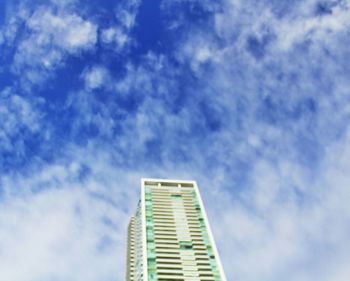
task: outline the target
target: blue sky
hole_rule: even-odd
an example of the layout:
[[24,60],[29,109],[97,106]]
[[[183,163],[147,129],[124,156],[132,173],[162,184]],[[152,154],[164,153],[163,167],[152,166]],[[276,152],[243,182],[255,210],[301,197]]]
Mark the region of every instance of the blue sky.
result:
[[295,0],[291,1],[209,0],[125,0],[115,1],[41,0],[35,1],[15,0],[0,2],[0,269],[3,280],[12,281],[124,281],[126,225],[138,202],[141,177],[195,179],[200,186],[228,280],[261,281],[293,280],[350,281],[350,170],[349,166],[350,152],[350,1]]

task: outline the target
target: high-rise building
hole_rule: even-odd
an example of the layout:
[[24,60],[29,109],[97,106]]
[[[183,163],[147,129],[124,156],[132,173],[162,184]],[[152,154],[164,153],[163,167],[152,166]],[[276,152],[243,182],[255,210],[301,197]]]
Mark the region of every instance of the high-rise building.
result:
[[226,279],[215,244],[200,194],[195,181],[186,181],[155,179],[141,179],[141,197],[135,215],[131,218],[128,230],[127,266],[126,275],[126,281],[226,281]]

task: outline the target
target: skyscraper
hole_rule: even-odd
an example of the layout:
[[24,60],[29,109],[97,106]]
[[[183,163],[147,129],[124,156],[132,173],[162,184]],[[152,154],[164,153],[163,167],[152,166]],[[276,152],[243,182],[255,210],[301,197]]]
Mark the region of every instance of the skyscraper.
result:
[[128,230],[128,239],[126,281],[226,281],[226,279],[215,244],[203,204],[195,181],[187,181],[152,179],[141,179],[141,197],[135,215],[131,218]]

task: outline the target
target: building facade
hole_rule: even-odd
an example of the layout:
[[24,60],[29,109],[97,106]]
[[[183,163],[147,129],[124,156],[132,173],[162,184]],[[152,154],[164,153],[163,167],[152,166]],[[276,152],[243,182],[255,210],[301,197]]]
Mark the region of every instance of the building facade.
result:
[[152,179],[141,179],[141,197],[135,214],[130,221],[128,231],[127,262],[126,281],[226,281],[226,279],[211,231],[202,200],[197,185],[195,181],[187,181]]

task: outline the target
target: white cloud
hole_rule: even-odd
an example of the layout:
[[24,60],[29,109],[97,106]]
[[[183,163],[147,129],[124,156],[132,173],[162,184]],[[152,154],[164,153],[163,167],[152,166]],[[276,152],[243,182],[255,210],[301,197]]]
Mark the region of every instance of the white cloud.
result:
[[5,41],[4,36],[2,30],[0,30],[0,45],[2,45]]
[[[346,265],[350,259],[349,250],[350,241],[347,234],[350,228],[348,200],[349,196],[349,168],[344,159],[348,159],[349,136],[343,134],[348,125],[348,110],[343,102],[350,97],[344,91],[343,80],[346,76],[342,61],[348,56],[345,32],[349,25],[349,10],[341,6],[334,6],[332,14],[319,16],[288,5],[288,12],[277,14],[272,3],[263,2],[255,4],[245,1],[226,1],[226,6],[215,15],[215,30],[211,30],[210,24],[184,31],[182,39],[177,42],[177,58],[185,65],[189,65],[201,85],[192,91],[213,107],[218,106],[223,125],[219,132],[209,133],[193,146],[187,143],[191,155],[198,165],[192,170],[204,183],[210,216],[229,280],[319,280],[326,281],[345,280],[350,278]],[[297,110],[301,102],[308,98],[314,101],[315,109]],[[253,51],[247,47],[247,40],[252,37],[256,40]],[[311,44],[310,50],[298,50],[299,43]],[[196,109],[192,107],[190,118],[181,121],[193,122]],[[254,51],[262,53],[260,61],[250,55]],[[318,151],[309,159],[306,154],[314,150]],[[337,58],[324,55],[324,48]],[[168,119],[159,113],[157,120]],[[150,112],[145,123],[150,123]],[[202,155],[195,154],[197,147]],[[171,142],[166,140],[168,150]],[[224,179],[217,182],[216,176]],[[162,134],[166,135],[168,130],[163,130]],[[202,173],[197,171],[202,166]]]
[[60,8],[64,8],[70,5],[75,4],[79,1],[76,0],[51,0],[49,1],[55,5]]
[[6,23],[1,29],[5,42],[10,45],[14,44],[14,41],[16,38],[20,29],[20,27],[23,23],[25,21],[29,18],[29,10],[24,7],[23,3],[21,3],[15,7],[8,5],[8,10],[5,17],[5,21]]
[[[267,32],[274,36],[276,41],[269,48],[275,48],[274,51],[290,51],[295,45],[309,40],[316,44],[332,44],[333,38],[345,31],[350,26],[349,11],[349,5],[348,1],[340,1],[333,4],[330,13],[323,15],[316,15],[316,8],[320,1],[313,0],[303,1],[298,4],[288,7],[288,11],[282,17],[276,13],[278,4],[262,2],[253,9],[249,2],[226,0],[224,10],[215,14],[215,27],[217,35],[226,40],[234,40],[236,46],[244,50],[247,37],[254,35],[259,39],[264,36]],[[226,23],[231,22],[231,24]]]
[[136,18],[138,11],[139,6],[141,5],[141,1],[139,0],[129,0],[131,1],[127,1],[127,3],[123,3],[123,6],[119,8],[116,12],[116,17],[121,25],[124,29],[129,31],[134,27]]
[[[124,251],[124,231],[118,232],[118,227],[126,228],[126,214],[74,187],[67,187],[59,190],[48,190],[35,195],[14,199],[9,202],[0,205],[1,247],[0,262],[3,266],[2,278],[13,281],[32,280],[93,280],[109,279],[111,275],[121,279],[123,270],[118,270],[116,265],[124,260],[124,255],[117,254]],[[113,225],[107,225],[108,220]]]
[[[149,53],[138,65],[128,64],[124,78],[112,83],[119,97],[136,99],[138,103],[132,111],[110,98],[106,104],[100,103],[96,98],[81,91],[72,96],[68,104],[76,106],[78,117],[72,121],[78,133],[81,125],[94,124],[103,138],[87,140],[88,144],[80,149],[68,147],[64,152],[74,154],[29,175],[2,177],[1,186],[4,192],[0,201],[0,250],[0,264],[6,264],[4,275],[10,281],[35,280],[96,280],[114,278],[122,280],[125,252],[126,222],[138,199],[139,177],[146,176],[198,179],[229,280],[297,280],[344,281],[349,279],[349,216],[349,134],[341,137],[348,123],[348,82],[343,68],[337,67],[340,61],[330,60],[317,51],[307,55],[293,49],[303,39],[319,40],[329,31],[342,33],[347,23],[335,23],[332,15],[311,19],[310,12],[279,19],[265,3],[253,8],[244,2],[231,1],[232,6],[217,13],[215,31],[206,26],[185,31],[184,41],[179,40],[176,55],[183,64],[174,67],[165,56]],[[32,21],[32,34],[26,40],[33,39],[39,51],[28,54],[46,54],[46,61],[39,58],[39,64],[48,69],[63,60],[63,51],[73,54],[94,46],[96,38],[89,35],[94,25],[74,14],[63,13],[62,17],[82,28],[82,35],[75,38],[58,16],[42,9],[42,15],[51,22],[45,27],[39,18]],[[16,117],[5,105],[0,110],[17,121],[8,123],[11,132],[19,124],[31,128],[36,120],[24,98],[5,97],[6,103],[19,109]],[[82,75],[87,90],[102,88],[110,78],[103,64],[87,68]],[[262,64],[251,57],[247,48],[247,37],[255,36],[258,44],[270,31],[278,44],[268,46]],[[107,43],[116,42],[117,31],[112,27],[101,32],[101,40]],[[314,99],[315,110],[299,108],[305,98]],[[205,126],[217,115],[218,129],[212,131]],[[329,46],[342,47],[336,36],[330,36]],[[323,82],[329,78],[338,82],[323,91]],[[148,150],[147,143],[160,140],[155,150]],[[80,178],[85,164],[88,168],[90,175]],[[54,43],[48,54],[44,48],[48,42]],[[104,236],[110,241],[109,248],[104,248]],[[285,31],[291,37],[283,43]],[[318,151],[311,157],[306,156],[314,149]],[[110,229],[105,219],[117,227]],[[131,17],[124,25],[133,26]],[[298,31],[288,33],[294,24]],[[41,73],[32,70],[33,79]],[[158,152],[160,160],[151,159]],[[334,55],[343,50],[333,48]],[[337,16],[343,14],[334,9]],[[29,58],[22,63],[29,64]]]
[[278,38],[278,45],[283,50],[288,50],[296,44],[306,40],[313,40],[319,43],[332,41],[329,38],[348,29],[350,25],[350,19],[349,15],[350,11],[347,6],[345,9],[343,6],[338,5],[332,9],[332,13],[328,15],[320,16],[311,15],[298,17],[290,19],[285,19],[280,21],[276,20],[275,26]]
[[127,34],[117,27],[111,27],[107,29],[106,29],[101,32],[101,39],[103,43],[107,44],[111,44],[115,45],[116,49],[119,50],[123,48],[129,41],[130,40]]
[[82,18],[78,15],[64,10],[57,13],[53,12],[50,8],[42,7],[36,10],[33,14],[26,19],[27,31],[23,34],[18,36],[22,39],[18,40],[13,67],[15,73],[22,73],[21,79],[26,83],[40,84],[51,74],[50,71],[63,63],[68,55],[76,55],[85,50],[93,48],[97,40],[97,26],[91,22]]
[[[271,163],[263,168],[261,163],[256,163],[257,171],[253,176],[254,182],[252,187],[242,191],[244,197],[234,198],[228,202],[224,195],[215,199],[227,205],[220,207],[216,207],[216,213],[211,208],[210,213],[226,270],[229,279],[248,280],[280,280],[282,277],[289,280],[319,280],[326,281],[345,280],[350,278],[346,263],[350,259],[349,250],[349,244],[350,240],[347,234],[350,229],[350,209],[348,203],[350,192],[348,188],[350,181],[347,165],[344,160],[348,157],[349,147],[349,140],[345,137],[329,149],[319,171],[314,174],[315,179],[311,182],[299,164],[294,164],[299,170],[290,169],[287,175],[279,163]],[[298,177],[298,182],[305,190],[295,190],[295,180],[289,175],[295,173]]]
[[[114,168],[110,161],[110,155],[91,150],[72,148],[68,157],[63,157],[57,163],[36,169],[29,175],[0,176],[2,194],[0,200],[0,226],[2,230],[0,234],[0,264],[3,265],[2,278],[13,281],[62,280],[72,281],[87,280],[92,281],[103,280],[123,280],[125,271],[125,249],[127,225],[132,209],[136,206],[138,198],[138,187],[140,175],[123,172]],[[83,179],[78,175],[86,168],[90,169]]]
[[184,43],[181,48],[177,54],[178,59],[183,62],[190,60],[191,65],[193,72],[200,72],[202,67],[207,63],[217,62],[221,59],[222,55],[222,51],[216,45],[214,38],[207,38],[211,36],[205,35],[198,33],[191,35],[191,39]]
[[93,47],[96,42],[96,33],[97,27],[93,23],[84,20],[79,16],[75,14],[68,14],[64,13],[60,14],[54,14],[50,9],[39,9],[30,17],[27,23],[28,26],[31,31],[31,34],[27,41],[38,46],[46,46],[50,44],[63,50],[73,53],[81,49],[89,48]]
[[[19,76],[19,80],[23,89],[30,90],[33,85],[41,85],[50,77],[54,76],[54,70],[65,64],[66,60],[69,56],[79,56],[83,52],[93,51],[96,45],[99,33],[100,35],[100,42],[106,45],[110,48],[115,48],[116,52],[121,52],[131,41],[130,33],[135,24],[135,19],[141,2],[137,0],[135,1],[127,1],[116,4],[114,24],[98,33],[98,24],[89,19],[94,17],[86,15],[84,8],[80,11],[76,0],[71,0],[59,1],[53,0],[45,5],[32,6],[28,1],[21,2],[18,7],[10,6],[9,12],[6,19],[6,24],[0,33],[0,39],[9,48],[12,46],[15,50],[13,59],[12,68],[13,73]],[[22,26],[26,26],[23,30]]]
[[141,1],[137,0],[121,2],[116,10],[115,15],[115,19],[117,24],[112,25],[105,29],[101,30],[100,37],[101,42],[105,44],[109,47],[114,48],[116,52],[120,52],[133,41],[132,37],[131,32],[135,26],[136,22],[136,17],[138,13],[139,6],[141,5]]
[[13,89],[7,88],[0,93],[0,120],[2,120],[0,126],[0,143],[3,150],[21,154],[23,143],[23,137],[26,133],[35,134],[41,129],[41,117],[35,105],[36,102],[31,102],[25,98],[13,93]]
[[92,90],[103,87],[109,87],[108,82],[109,84],[109,75],[107,69],[103,67],[97,66],[91,67],[93,68],[88,69],[83,72],[82,76],[85,82],[85,87],[88,89]]

